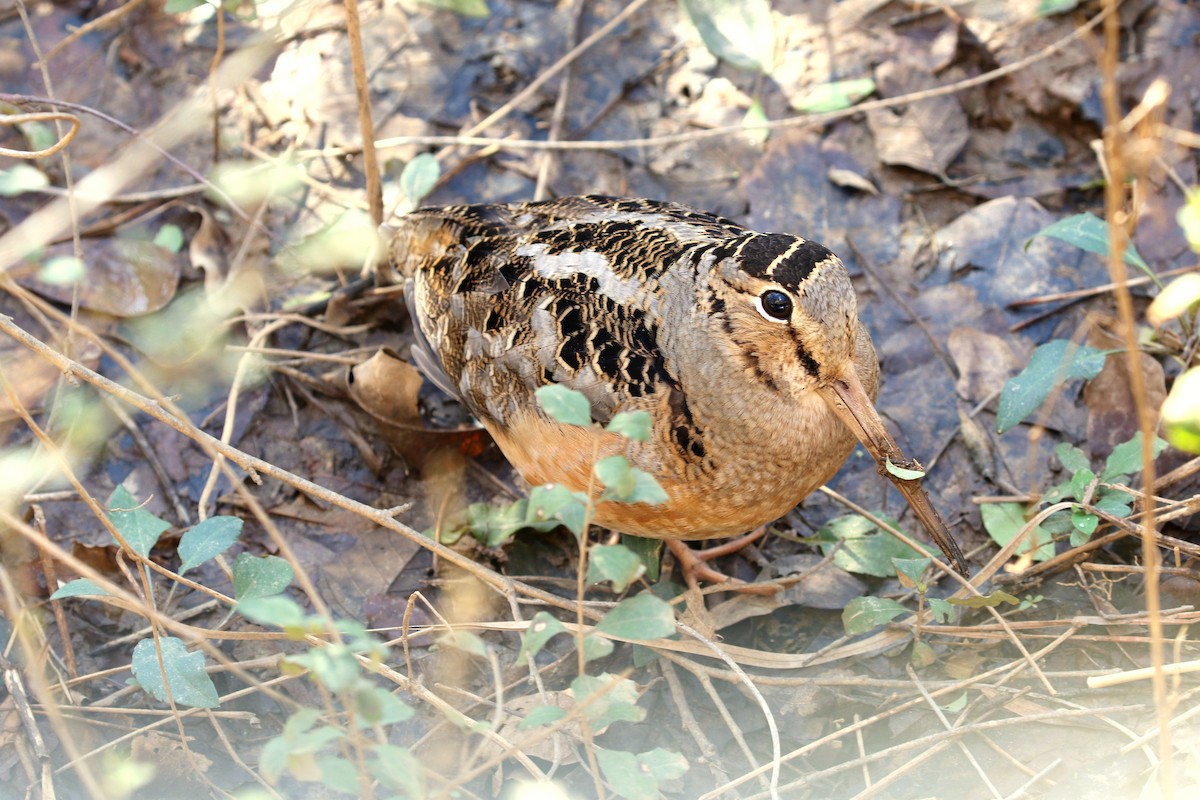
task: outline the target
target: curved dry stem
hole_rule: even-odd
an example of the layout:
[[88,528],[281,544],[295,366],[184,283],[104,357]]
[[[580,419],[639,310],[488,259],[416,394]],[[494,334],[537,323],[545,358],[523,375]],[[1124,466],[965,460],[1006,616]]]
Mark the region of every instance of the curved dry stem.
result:
[[75,137],[81,127],[81,122],[76,115],[63,112],[30,112],[18,114],[0,115],[0,125],[12,127],[34,122],[69,122],[71,126],[51,147],[35,151],[26,151],[0,147],[0,156],[26,160],[34,160],[51,156],[63,150]]

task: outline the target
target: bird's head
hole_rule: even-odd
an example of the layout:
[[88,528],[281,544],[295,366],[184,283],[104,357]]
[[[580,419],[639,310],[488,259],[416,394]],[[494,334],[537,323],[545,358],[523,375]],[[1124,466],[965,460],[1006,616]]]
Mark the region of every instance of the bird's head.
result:
[[[771,391],[792,396],[802,408],[815,393],[881,465],[920,466],[906,460],[877,413],[873,400],[877,364],[870,340],[858,321],[856,296],[847,269],[837,256],[817,243],[789,234],[752,234],[725,241],[713,248],[714,261],[708,284],[707,311],[724,327],[733,356],[741,360],[749,379],[761,382]],[[917,479],[903,480],[894,469],[885,471],[959,572],[966,575],[965,560]],[[869,386],[864,386],[860,371],[869,378]]]

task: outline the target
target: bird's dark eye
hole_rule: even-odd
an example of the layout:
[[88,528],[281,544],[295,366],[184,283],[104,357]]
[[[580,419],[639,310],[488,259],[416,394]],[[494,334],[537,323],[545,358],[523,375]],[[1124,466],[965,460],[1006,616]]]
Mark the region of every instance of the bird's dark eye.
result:
[[786,320],[790,319],[792,308],[791,298],[784,292],[776,290],[768,290],[760,296],[761,307],[767,315],[779,320]]

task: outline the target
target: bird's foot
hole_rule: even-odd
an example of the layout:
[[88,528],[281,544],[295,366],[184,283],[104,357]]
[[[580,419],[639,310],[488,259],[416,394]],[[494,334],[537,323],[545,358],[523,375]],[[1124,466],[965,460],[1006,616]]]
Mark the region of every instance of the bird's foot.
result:
[[690,548],[684,540],[668,540],[667,544],[678,563],[682,574],[689,588],[696,588],[700,580],[715,584],[722,584],[721,589],[752,594],[773,594],[782,588],[776,585],[763,585],[745,582],[731,577],[710,566],[707,562],[718,557],[734,553],[762,538],[766,533],[766,526],[761,526],[754,531],[720,545],[697,550]]

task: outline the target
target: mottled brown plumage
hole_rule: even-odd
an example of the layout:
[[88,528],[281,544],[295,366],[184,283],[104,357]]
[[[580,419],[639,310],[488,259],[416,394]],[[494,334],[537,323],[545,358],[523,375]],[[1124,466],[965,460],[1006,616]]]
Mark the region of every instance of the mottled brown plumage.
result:
[[[859,438],[878,459],[902,457],[872,407],[878,384],[878,363],[867,331],[858,320],[855,294],[842,262],[824,247],[795,235],[754,233],[726,219],[670,203],[591,196],[532,203],[425,208],[401,218],[389,251],[417,327],[416,362],[431,380],[456,397],[481,421],[519,472],[533,484],[553,482],[584,490],[595,458],[619,453],[656,477],[671,499],[664,505],[600,503],[595,521],[614,530],[670,540],[736,535],[781,516],[836,472]],[[602,431],[559,424],[544,415],[534,397],[537,387],[560,382],[588,396],[596,422],[605,423],[618,411],[646,410],[653,421],[653,436],[644,444]],[[961,555],[917,483],[896,481],[932,534],[960,570],[965,569]]]

